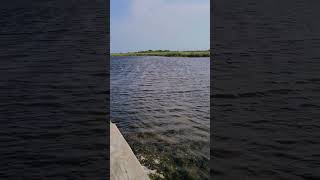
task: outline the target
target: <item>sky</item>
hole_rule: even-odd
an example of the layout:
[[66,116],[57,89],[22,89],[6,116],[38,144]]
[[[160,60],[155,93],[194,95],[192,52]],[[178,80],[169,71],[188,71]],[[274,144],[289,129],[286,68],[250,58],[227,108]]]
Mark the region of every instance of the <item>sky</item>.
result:
[[154,50],[158,49],[167,50],[205,50],[210,48],[210,0],[111,0],[111,30],[111,53],[124,52],[130,52],[146,50]]

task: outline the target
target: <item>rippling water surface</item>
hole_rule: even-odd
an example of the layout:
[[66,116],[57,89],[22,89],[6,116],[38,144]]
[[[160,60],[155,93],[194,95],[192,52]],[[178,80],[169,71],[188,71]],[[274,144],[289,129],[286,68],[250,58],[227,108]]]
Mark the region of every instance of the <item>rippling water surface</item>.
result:
[[209,78],[210,73],[209,64],[209,58],[179,58],[157,57],[112,57],[111,62],[111,115],[112,121],[116,123],[119,128],[143,165],[152,170],[156,170],[157,174],[152,175],[155,177],[159,177],[163,176],[167,179],[208,179],[209,173],[209,153],[210,149],[209,144],[210,129],[209,98]]
[[106,48],[105,18],[103,14],[104,1],[85,0],[71,1],[56,0],[36,1],[25,1],[11,0],[0,2],[0,130],[0,179],[10,180],[25,179],[43,179],[50,180],[79,179],[102,180],[108,178],[108,127],[106,107],[107,103],[108,85],[107,81],[105,48]]
[[301,180],[320,179],[320,84],[320,26],[315,17],[320,17],[319,5],[320,1],[284,0],[280,1],[274,0],[264,1],[246,0],[215,1],[214,18],[215,27],[213,37],[214,52],[213,75],[211,79],[213,83],[211,94],[213,103],[212,116],[214,122],[212,133],[213,146],[212,153],[212,176],[216,179],[289,180]]

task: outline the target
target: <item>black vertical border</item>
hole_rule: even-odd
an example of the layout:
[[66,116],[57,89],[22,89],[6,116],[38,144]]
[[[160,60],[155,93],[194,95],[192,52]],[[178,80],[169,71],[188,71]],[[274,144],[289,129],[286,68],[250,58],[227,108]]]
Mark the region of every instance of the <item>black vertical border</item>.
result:
[[106,17],[104,22],[105,22],[106,31],[105,29],[106,35],[106,70],[107,74],[106,78],[107,84],[107,98],[106,96],[107,102],[107,106],[106,111],[107,109],[107,115],[106,120],[108,121],[107,126],[107,132],[108,138],[107,136],[108,143],[107,141],[108,146],[107,150],[109,151],[105,153],[109,154],[108,155],[108,159],[107,168],[108,170],[107,179],[110,179],[110,128],[109,124],[110,118],[110,59],[111,61],[110,54],[110,11],[110,0],[105,0],[105,15]]
[[0,2],[0,11],[2,15],[0,19],[0,68],[0,145],[0,179],[12,180],[23,179],[81,179],[102,180],[109,179],[109,166],[110,137],[109,133],[110,99],[110,73],[109,69],[110,65],[110,30],[109,26],[110,0],[88,0],[66,1],[62,0],[44,1],[28,1],[8,0]]
[[214,61],[214,26],[215,28],[214,21],[214,14],[215,0],[211,0],[210,3],[210,164],[210,179],[213,179],[213,171],[212,167],[213,159],[213,133],[214,129],[213,107],[213,98],[212,98],[214,86],[213,79],[214,71],[213,73]]

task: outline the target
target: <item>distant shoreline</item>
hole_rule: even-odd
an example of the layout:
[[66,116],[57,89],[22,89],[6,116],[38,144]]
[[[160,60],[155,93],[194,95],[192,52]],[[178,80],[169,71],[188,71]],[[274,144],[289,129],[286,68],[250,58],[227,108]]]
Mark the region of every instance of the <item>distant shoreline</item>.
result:
[[210,52],[209,50],[195,51],[178,51],[160,50],[149,50],[147,51],[130,52],[126,53],[111,53],[111,56],[156,56],[173,57],[210,57]]

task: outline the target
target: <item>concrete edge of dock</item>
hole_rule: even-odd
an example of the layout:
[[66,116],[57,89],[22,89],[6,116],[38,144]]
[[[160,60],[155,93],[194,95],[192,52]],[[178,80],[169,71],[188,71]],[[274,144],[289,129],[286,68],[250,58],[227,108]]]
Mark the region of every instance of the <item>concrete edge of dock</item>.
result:
[[115,124],[110,121],[110,179],[113,180],[149,180],[148,176],[144,171],[143,167],[140,163],[127,142]]

